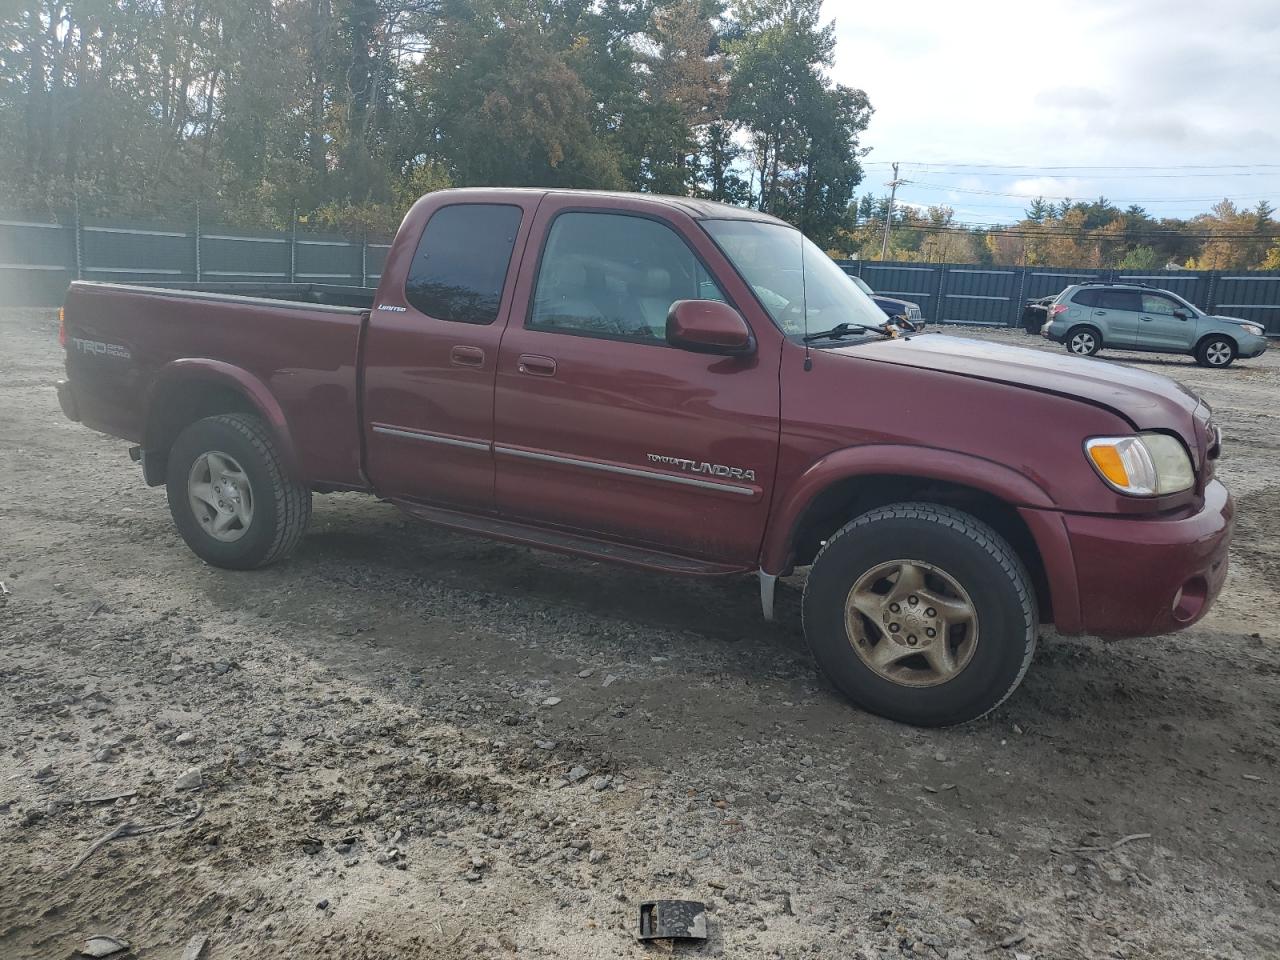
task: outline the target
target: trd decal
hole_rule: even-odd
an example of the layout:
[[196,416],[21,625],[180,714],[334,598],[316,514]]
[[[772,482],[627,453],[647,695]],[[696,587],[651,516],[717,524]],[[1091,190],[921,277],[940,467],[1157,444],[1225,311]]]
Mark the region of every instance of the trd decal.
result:
[[125,346],[121,345],[72,337],[70,341],[74,348],[83,353],[91,355],[108,356],[126,360],[131,359],[131,353]]

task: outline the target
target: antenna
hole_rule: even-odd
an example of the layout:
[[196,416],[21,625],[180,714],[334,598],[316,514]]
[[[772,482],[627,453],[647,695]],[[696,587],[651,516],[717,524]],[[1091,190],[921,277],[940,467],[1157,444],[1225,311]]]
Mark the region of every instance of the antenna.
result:
[[805,273],[805,235],[796,227],[800,245],[800,268],[802,285],[801,290],[803,325],[803,332],[805,351],[803,369],[807,372],[812,369],[811,349],[808,338],[807,287]]

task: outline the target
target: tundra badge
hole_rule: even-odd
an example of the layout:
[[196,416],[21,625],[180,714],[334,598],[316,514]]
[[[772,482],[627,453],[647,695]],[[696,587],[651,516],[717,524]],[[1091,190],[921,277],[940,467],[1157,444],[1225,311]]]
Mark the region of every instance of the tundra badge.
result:
[[754,482],[756,478],[754,470],[741,468],[650,453],[647,457],[651,463],[660,464],[677,468],[687,472],[704,474],[721,477]]

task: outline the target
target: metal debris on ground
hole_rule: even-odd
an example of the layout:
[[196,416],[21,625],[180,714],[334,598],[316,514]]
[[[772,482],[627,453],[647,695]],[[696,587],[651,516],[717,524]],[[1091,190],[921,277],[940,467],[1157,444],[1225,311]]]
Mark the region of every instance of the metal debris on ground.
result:
[[203,934],[196,934],[191,937],[187,943],[181,956],[181,960],[199,960],[208,942],[208,936]]
[[96,958],[107,957],[122,951],[129,949],[129,943],[116,937],[107,935],[93,935],[86,940],[79,950],[79,955]]
[[692,939],[705,940],[707,936],[707,919],[703,902],[683,900],[660,900],[640,903],[640,928],[638,940],[667,939]]

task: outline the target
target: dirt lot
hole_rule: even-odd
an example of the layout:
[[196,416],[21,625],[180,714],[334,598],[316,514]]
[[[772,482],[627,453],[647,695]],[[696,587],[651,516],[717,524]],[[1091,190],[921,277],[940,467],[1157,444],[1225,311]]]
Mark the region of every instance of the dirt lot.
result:
[[[1227,437],[1222,473],[1235,492],[1240,516],[1227,593],[1203,624],[1178,636],[1117,644],[1047,635],[1023,688],[988,721],[938,733],[901,727],[849,709],[816,676],[793,615],[777,626],[759,621],[753,582],[706,586],[452,536],[407,522],[390,507],[359,496],[318,497],[312,531],[290,563],[247,575],[202,566],[172,532],[162,490],[145,488],[123,445],[63,420],[50,387],[61,366],[51,311],[0,312],[0,710],[0,957],[67,958],[93,933],[127,940],[135,957],[178,959],[192,937],[208,937],[203,957],[634,957],[663,951],[634,941],[637,903],[656,896],[704,899],[711,909],[711,941],[674,952],[727,957],[1155,958],[1280,956],[1280,686],[1277,578],[1280,574],[1280,352],[1216,373],[1182,360],[1125,359],[1178,378],[1213,402]],[[117,837],[86,856],[95,840],[126,824],[166,829]],[[195,767],[203,785],[183,791],[174,782]]]

